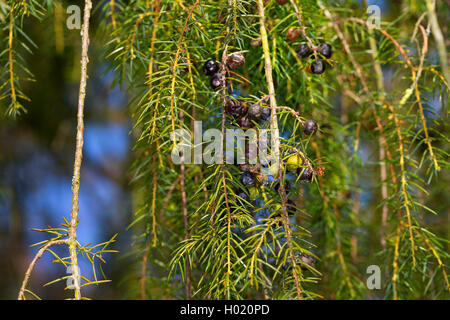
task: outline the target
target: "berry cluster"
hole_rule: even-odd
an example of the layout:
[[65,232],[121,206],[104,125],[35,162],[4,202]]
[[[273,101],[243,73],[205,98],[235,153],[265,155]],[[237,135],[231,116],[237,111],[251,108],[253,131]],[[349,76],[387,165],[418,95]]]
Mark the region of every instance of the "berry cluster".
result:
[[[315,50],[318,54],[326,59],[330,59],[332,55],[332,49],[331,45],[325,43],[320,45],[316,48],[312,49],[308,44],[301,44],[296,48],[296,52],[299,58],[303,59],[308,58],[314,54]],[[308,69],[309,72],[315,74],[322,74],[326,69],[326,64],[327,64],[326,60],[321,59],[316,56],[314,61],[310,65]]]
[[[261,121],[259,120],[268,121],[270,118],[271,111],[268,106],[261,103],[252,104],[249,108],[246,103],[233,98],[226,101],[225,108],[226,113],[235,119],[239,127],[244,128],[249,128],[254,127],[253,121]],[[225,78],[221,72],[219,72],[220,68],[219,63],[212,59],[206,61],[203,67],[204,74],[211,77],[210,83],[212,88],[215,90],[221,87],[225,84]],[[245,63],[245,58],[240,52],[229,54],[226,60],[226,68],[235,69],[242,67]]]
[[[251,128],[261,121],[269,121],[271,117],[271,108],[265,104],[263,99],[249,106],[244,102],[232,97],[226,100],[224,108],[227,115],[232,118],[239,127],[245,129]],[[250,165],[250,158],[249,145],[245,146],[245,163],[237,165],[241,173],[240,181],[247,190],[238,189],[235,195],[245,202],[249,202],[255,200],[259,195],[259,186],[267,185],[269,181],[269,177],[258,173],[263,164]],[[305,183],[313,181],[314,172],[310,167],[294,150],[290,150],[287,155],[287,159],[283,163],[285,170],[296,173],[299,181]],[[226,85],[224,74],[221,64],[211,59],[206,61],[203,67],[204,74],[210,77],[210,83],[213,90],[215,90]],[[225,71],[242,67],[245,63],[245,57],[239,52],[228,55],[225,61]],[[307,120],[302,123],[303,133],[308,136],[315,134],[318,128],[317,124],[312,120]],[[289,199],[286,204],[289,215],[293,215],[297,211],[295,202]],[[281,204],[274,204],[272,210],[276,215],[281,214]],[[272,183],[276,192],[279,192],[280,185],[279,180]],[[291,185],[286,180],[284,187],[287,193],[291,189]],[[271,175],[275,176],[279,173],[274,171]],[[324,51],[325,57],[328,53]]]
[[[225,77],[220,71],[220,64],[214,60],[211,59],[206,61],[203,67],[204,74],[210,77],[210,84],[213,89],[216,90],[225,85]],[[226,64],[228,68],[233,69],[239,68],[244,65],[245,61],[244,56],[239,52],[231,54],[227,57]]]
[[246,129],[254,127],[254,123],[262,120],[266,121],[270,120],[271,110],[268,106],[262,103],[256,103],[248,107],[246,103],[237,100],[232,98],[226,102],[225,106],[225,110],[227,114],[233,117],[236,121],[239,127]]

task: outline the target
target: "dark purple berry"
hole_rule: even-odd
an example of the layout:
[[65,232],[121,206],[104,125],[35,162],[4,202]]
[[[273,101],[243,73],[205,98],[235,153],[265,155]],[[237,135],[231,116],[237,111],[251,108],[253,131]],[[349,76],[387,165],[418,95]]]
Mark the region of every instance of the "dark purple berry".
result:
[[303,123],[303,130],[304,134],[308,135],[315,134],[318,128],[317,123],[313,120],[308,120]]
[[255,175],[250,172],[244,172],[241,176],[241,181],[244,186],[247,186],[255,184]]
[[239,170],[243,172],[247,172],[251,171],[252,167],[249,163],[245,163],[243,164],[239,164],[238,166]]
[[325,44],[321,44],[318,49],[319,53],[324,56],[324,57],[328,59],[331,58],[333,52],[332,49],[331,45],[324,43]]
[[262,107],[261,116],[261,120],[268,121],[270,120],[271,115],[271,111],[270,107]]
[[216,90],[221,87],[224,86],[225,82],[225,78],[223,74],[221,73],[215,73],[211,78],[210,84],[213,89]]
[[296,52],[299,58],[306,58],[310,56],[313,53],[310,47],[306,44],[301,44],[297,47]]
[[262,109],[263,109],[259,103],[251,105],[248,109],[248,114],[251,119],[257,121],[261,119],[262,113]]
[[237,122],[239,126],[239,127],[244,128],[251,128],[255,125],[254,124],[247,116],[242,116],[244,117],[239,118]]
[[247,109],[247,105],[244,103],[237,100],[231,99],[233,100],[228,100],[225,105],[225,107],[226,113],[236,118],[238,118],[246,114]]
[[249,200],[250,202],[250,199],[248,195],[241,189],[235,194],[239,197],[248,202]]
[[316,74],[322,74],[326,69],[326,67],[323,61],[321,60],[317,60],[313,62],[312,62],[310,66],[310,69],[311,73]]
[[219,65],[215,60],[211,59],[206,61],[203,67],[204,74],[208,76],[212,76],[219,71]]

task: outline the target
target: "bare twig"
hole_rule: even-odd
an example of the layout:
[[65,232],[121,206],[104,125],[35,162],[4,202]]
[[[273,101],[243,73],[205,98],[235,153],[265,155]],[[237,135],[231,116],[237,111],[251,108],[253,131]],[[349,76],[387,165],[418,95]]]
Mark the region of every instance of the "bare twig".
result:
[[303,126],[304,122],[300,117],[299,113],[292,109],[292,108],[285,106],[277,106],[277,110],[286,110],[290,112],[299,123]]
[[30,264],[25,274],[25,276],[20,289],[18,297],[18,300],[23,300],[25,299],[24,292],[26,291],[26,287],[34,267],[38,261],[47,249],[54,245],[61,244],[68,244],[68,240],[67,239],[63,239],[61,240],[55,240],[47,242],[47,244],[42,247],[37,253]]
[[78,219],[79,203],[80,171],[82,160],[83,137],[84,127],[84,107],[86,91],[88,57],[89,35],[89,25],[90,13],[92,8],[92,4],[91,0],[85,0],[83,24],[81,32],[82,41],[81,66],[81,75],[78,102],[77,125],[76,145],[74,167],[72,183],[72,205],[68,243],[70,252],[72,272],[74,281],[74,291],[76,300],[81,300],[81,295],[79,279],[80,279],[77,258],[77,239],[76,235]]
[[344,49],[353,65],[355,69],[357,75],[360,80],[364,90],[369,97],[371,97],[371,94],[363,74],[362,68],[359,63],[355,59],[353,54],[344,35],[340,29],[338,25],[334,20],[329,10],[318,0],[318,4],[326,16],[330,21],[337,34],[343,45]]
[[[302,16],[294,0],[290,0],[290,3],[295,12],[295,14],[297,18],[299,23],[300,31],[302,35],[307,41],[311,49],[314,49],[314,45],[312,41],[308,36],[306,33],[305,28],[303,22]],[[317,54],[315,50],[314,53],[317,59]]]

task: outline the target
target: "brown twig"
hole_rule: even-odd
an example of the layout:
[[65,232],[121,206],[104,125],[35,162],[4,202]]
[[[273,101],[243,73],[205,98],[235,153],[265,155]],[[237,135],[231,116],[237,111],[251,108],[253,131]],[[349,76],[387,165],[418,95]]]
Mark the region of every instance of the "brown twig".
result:
[[28,282],[34,267],[38,261],[47,249],[54,245],[61,244],[68,244],[68,240],[67,239],[64,239],[60,240],[56,240],[50,241],[39,250],[31,262],[25,274],[25,276],[20,289],[18,297],[18,300],[24,300],[25,298],[24,294]]
[[344,49],[353,65],[355,69],[357,75],[360,80],[364,90],[369,97],[371,97],[371,94],[365,79],[363,75],[362,68],[356,60],[352,52],[344,35],[340,29],[338,25],[334,20],[329,10],[318,0],[318,4],[326,16],[330,21],[337,34],[343,45]]
[[314,50],[314,55],[317,60],[317,53],[315,49],[315,47],[312,41],[308,35],[306,33],[305,28],[303,24],[303,21],[302,16],[294,0],[290,0],[290,3],[295,12],[295,14],[298,20],[299,26],[300,27],[299,29],[302,35],[307,41],[311,49]]
[[83,24],[81,32],[82,40],[81,67],[81,75],[78,101],[77,126],[76,145],[74,167],[72,183],[72,205],[68,243],[70,252],[72,272],[73,273],[75,297],[76,301],[81,299],[81,295],[79,279],[80,279],[77,258],[77,240],[76,233],[78,220],[79,202],[80,172],[82,161],[83,138],[84,126],[84,107],[86,91],[88,57],[89,35],[89,25],[90,13],[92,8],[92,4],[91,0],[85,0]]
[[391,41],[400,53],[404,57],[407,64],[412,70],[416,70],[403,47],[399,44],[397,40],[386,31],[380,27],[363,20],[363,19],[352,17],[350,17],[345,19],[345,21],[351,21],[360,24],[365,25],[367,28],[372,29],[378,30],[380,32]]
[[304,122],[300,117],[299,113],[292,109],[292,108],[285,106],[277,106],[277,110],[286,110],[290,112],[299,123],[303,126]]

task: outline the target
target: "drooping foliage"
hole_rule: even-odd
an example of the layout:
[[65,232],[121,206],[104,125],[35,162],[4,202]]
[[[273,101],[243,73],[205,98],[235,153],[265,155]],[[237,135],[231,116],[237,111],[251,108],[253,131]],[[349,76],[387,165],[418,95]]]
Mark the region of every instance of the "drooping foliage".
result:
[[[105,59],[116,76],[116,84],[128,90],[135,138],[132,186],[134,191],[133,223],[129,226],[136,236],[129,254],[136,259],[135,269],[129,271],[134,283],[127,296],[135,298],[288,299],[437,298],[448,297],[450,287],[447,273],[448,249],[448,200],[442,197],[448,178],[448,75],[441,64],[432,28],[433,18],[428,2],[401,1],[402,14],[377,26],[370,18],[365,8],[355,1],[255,1],[112,0],[99,2],[93,13],[101,15],[101,24],[95,38],[105,44]],[[254,122],[256,129],[279,128],[279,148],[283,168],[249,187],[242,184],[239,166],[227,163],[174,164],[171,157],[175,142],[170,136],[176,129],[184,129],[194,137],[194,121],[202,121],[202,130],[217,129],[221,132],[239,127],[237,120],[226,113],[225,106],[229,100],[239,100],[247,105],[262,104],[276,111],[269,120]],[[29,76],[18,48],[29,50],[33,43],[20,29],[22,18],[45,15],[41,7],[54,1],[32,1],[10,5],[2,20],[9,43],[3,44],[0,58],[4,63],[2,94],[8,115],[19,115],[26,97],[19,84]],[[314,48],[329,43],[333,51],[331,58],[321,57],[327,69],[321,75],[311,73],[311,63],[319,56],[299,57],[296,50],[301,43]],[[203,74],[203,65],[209,58],[220,62],[227,83],[213,91],[208,77]],[[285,164],[293,150],[301,159],[302,167],[314,171],[312,182],[300,181],[302,171],[290,172]],[[367,268],[370,264],[381,267],[382,290],[370,290],[367,286]],[[227,55],[241,51],[246,63],[238,69],[225,68]],[[320,126],[317,134],[305,135],[302,125],[311,118]],[[286,36],[293,27],[299,33],[295,39]],[[272,84],[276,101],[270,101]],[[237,195],[243,190],[249,198]]]

